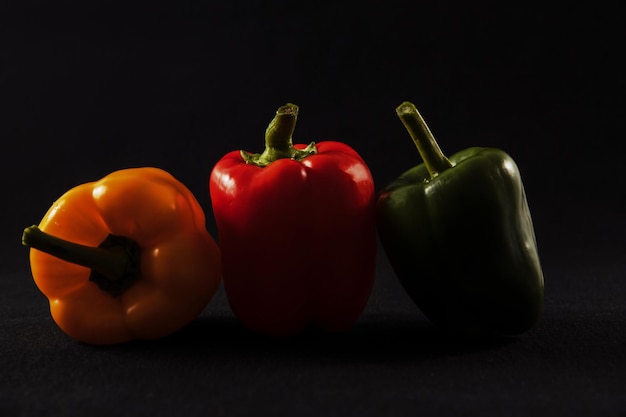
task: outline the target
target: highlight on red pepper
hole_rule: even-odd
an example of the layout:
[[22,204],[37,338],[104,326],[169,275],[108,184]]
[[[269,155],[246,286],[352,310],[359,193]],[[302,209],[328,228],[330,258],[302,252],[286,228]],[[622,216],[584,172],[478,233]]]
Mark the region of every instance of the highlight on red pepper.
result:
[[473,147],[459,151],[448,158],[444,155],[424,120],[412,103],[404,102],[395,110],[414,141],[424,162],[406,171],[379,193],[377,204],[377,225],[382,245],[404,289],[424,314],[437,325],[454,333],[467,336],[494,334],[516,335],[527,331],[537,323],[543,310],[544,279],[538,253],[533,225],[524,188],[518,167],[512,158],[503,151],[495,148]]
[[99,180],[74,187],[61,196],[49,209],[38,226],[32,226],[24,230],[22,243],[30,248],[31,271],[36,285],[49,300],[51,315],[60,328],[75,340],[91,344],[115,344],[137,339],[157,339],[175,332],[196,318],[214,295],[221,281],[221,264],[219,248],[206,229],[204,212],[192,192],[166,171],[152,167],[123,169],[113,172]]
[[292,139],[299,108],[292,103],[279,108],[265,133],[265,150],[259,155],[237,150],[226,154],[214,167],[210,176],[209,187],[222,255],[224,289],[232,310],[245,327],[255,332],[276,335],[297,334],[309,326],[336,332],[349,330],[361,315],[367,303],[374,283],[376,250],[375,193],[373,178],[367,165],[356,151],[344,143],[333,141],[305,144],[294,144]]

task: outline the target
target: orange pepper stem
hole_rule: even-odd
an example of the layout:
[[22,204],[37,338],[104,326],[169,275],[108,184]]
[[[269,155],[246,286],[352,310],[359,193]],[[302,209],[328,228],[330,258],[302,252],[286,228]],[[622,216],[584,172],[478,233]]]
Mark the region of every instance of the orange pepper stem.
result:
[[22,245],[39,250],[58,258],[91,269],[89,279],[98,285],[101,289],[110,293],[114,296],[118,296],[135,282],[139,276],[139,247],[133,240],[122,236],[110,235],[97,247],[93,247],[79,244],[62,239],[44,232],[38,226],[34,225],[25,229],[22,236]]

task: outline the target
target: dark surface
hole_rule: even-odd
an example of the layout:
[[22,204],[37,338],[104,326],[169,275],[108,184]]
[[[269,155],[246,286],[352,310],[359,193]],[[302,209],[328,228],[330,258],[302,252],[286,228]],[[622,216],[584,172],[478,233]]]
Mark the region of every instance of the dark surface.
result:
[[[97,2],[16,2],[0,5],[0,167],[4,197],[1,214],[0,303],[0,415],[192,415],[392,415],[589,415],[626,416],[626,287],[624,175],[622,169],[624,94],[624,7],[601,2],[562,6],[519,5],[386,2],[358,9],[335,2],[299,3],[227,2],[216,7],[188,2],[157,2],[146,8],[127,3],[123,7]],[[248,334],[236,321],[221,290],[194,324],[163,340],[108,347],[85,346],[66,337],[51,320],[46,300],[29,276],[28,251],[19,244],[23,228],[39,221],[53,201],[69,188],[125,167],[149,165],[166,169],[192,189],[207,212],[207,228],[217,238],[206,184],[212,165],[232,149],[262,150],[264,130],[278,106],[291,101],[301,106],[295,142],[336,139],[352,145],[369,164],[379,189],[404,170],[422,161],[393,109],[405,99],[416,103],[447,154],[473,145],[503,148],[518,162],[524,180],[546,278],[545,312],[537,327],[519,337],[464,344],[439,335],[404,294],[383,252],[379,250],[377,283],[365,313],[352,331],[337,336],[310,332],[294,338],[274,339]]]

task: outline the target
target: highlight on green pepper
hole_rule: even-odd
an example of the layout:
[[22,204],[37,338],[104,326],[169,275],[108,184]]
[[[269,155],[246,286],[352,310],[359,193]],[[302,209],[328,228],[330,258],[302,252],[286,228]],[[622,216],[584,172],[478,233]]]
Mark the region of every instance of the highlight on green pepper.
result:
[[395,110],[415,143],[423,162],[405,172],[378,193],[376,220],[381,243],[402,286],[416,305],[436,326],[454,334],[474,337],[492,334],[515,335],[526,332],[538,322],[543,310],[544,282],[531,215],[518,166],[508,154],[497,148],[470,147],[448,157],[444,155],[421,115],[412,103],[404,102]]

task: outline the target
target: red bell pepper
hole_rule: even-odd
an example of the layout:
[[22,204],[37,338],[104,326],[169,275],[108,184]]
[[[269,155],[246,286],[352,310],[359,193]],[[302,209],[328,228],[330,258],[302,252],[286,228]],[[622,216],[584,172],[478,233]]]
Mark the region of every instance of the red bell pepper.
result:
[[265,133],[266,150],[261,154],[252,154],[242,151],[232,151],[219,160],[210,174],[209,187],[222,255],[224,287],[231,309],[244,326],[255,332],[276,335],[297,334],[311,325],[323,330],[338,332],[350,329],[363,312],[373,288],[376,256],[375,191],[372,175],[364,160],[349,145],[334,141],[293,145],[292,138],[298,112],[297,105],[289,104],[280,107]]

